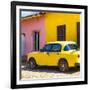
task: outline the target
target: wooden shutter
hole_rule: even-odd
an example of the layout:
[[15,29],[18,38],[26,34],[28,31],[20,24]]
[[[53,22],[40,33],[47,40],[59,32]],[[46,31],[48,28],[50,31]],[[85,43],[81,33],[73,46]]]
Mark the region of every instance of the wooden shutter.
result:
[[57,26],[57,41],[65,41],[66,39],[66,25],[59,25],[61,26]]

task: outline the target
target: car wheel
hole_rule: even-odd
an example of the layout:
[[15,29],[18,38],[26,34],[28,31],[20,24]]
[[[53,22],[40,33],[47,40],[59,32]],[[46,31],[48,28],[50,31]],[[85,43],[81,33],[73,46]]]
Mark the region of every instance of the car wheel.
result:
[[68,64],[66,60],[60,60],[58,64],[59,69],[61,72],[65,72],[69,70]]
[[29,69],[33,69],[36,68],[37,65],[36,64],[35,59],[31,58],[28,63]]

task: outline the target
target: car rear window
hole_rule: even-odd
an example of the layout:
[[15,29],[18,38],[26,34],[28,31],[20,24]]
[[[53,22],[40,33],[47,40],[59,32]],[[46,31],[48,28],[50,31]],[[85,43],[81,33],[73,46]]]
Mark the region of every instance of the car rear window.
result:
[[77,49],[78,48],[76,44],[68,44],[64,47],[64,51],[73,50],[75,49],[76,51]]

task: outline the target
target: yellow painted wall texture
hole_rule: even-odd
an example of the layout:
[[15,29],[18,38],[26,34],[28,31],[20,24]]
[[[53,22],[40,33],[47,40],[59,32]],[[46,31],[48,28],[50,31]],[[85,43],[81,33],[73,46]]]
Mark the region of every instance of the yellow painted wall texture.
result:
[[46,36],[46,40],[47,42],[52,41],[57,41],[57,26],[62,25],[66,25],[66,40],[69,41],[73,41],[77,42],[77,22],[80,22],[80,14],[73,13],[75,14],[71,13],[50,13],[52,12],[48,13],[50,12],[46,13],[45,18],[45,24]]

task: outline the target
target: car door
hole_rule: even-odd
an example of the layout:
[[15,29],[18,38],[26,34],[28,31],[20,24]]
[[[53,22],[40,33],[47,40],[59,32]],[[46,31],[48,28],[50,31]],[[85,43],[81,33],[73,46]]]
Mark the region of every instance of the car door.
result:
[[48,65],[52,66],[56,66],[58,62],[59,58],[60,60],[61,49],[61,45],[59,44],[51,44],[51,50],[52,51],[48,52],[48,62],[47,60],[48,64]]
[[50,55],[49,55],[51,51],[51,45],[50,44],[46,44],[43,49],[40,50],[40,52],[37,57],[38,59],[37,58],[37,63],[40,65],[49,65],[49,59]]

